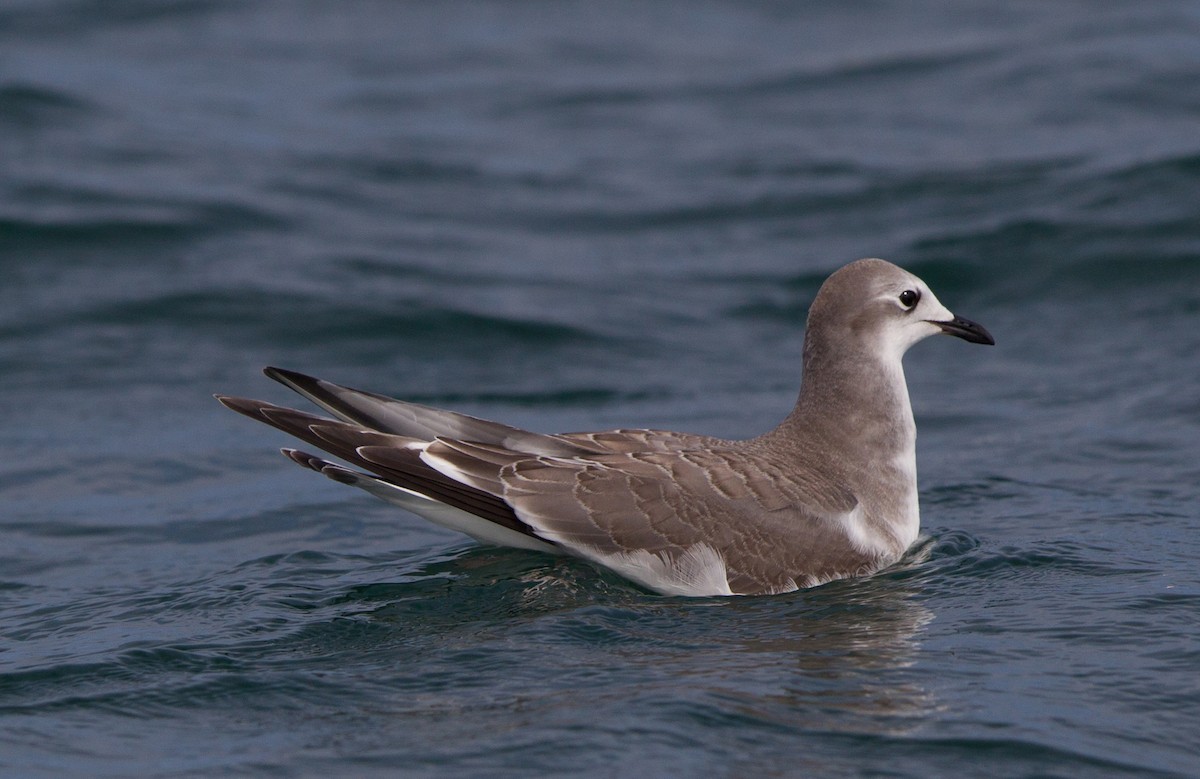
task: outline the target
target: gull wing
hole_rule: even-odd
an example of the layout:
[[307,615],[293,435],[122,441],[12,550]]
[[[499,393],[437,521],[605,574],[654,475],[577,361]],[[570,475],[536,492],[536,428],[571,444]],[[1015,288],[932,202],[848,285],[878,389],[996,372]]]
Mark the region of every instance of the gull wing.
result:
[[[536,535],[662,593],[685,595],[719,595],[782,592],[823,582],[849,570],[872,567],[875,557],[846,543],[847,530],[862,514],[854,496],[828,482],[787,472],[766,456],[734,448],[602,454],[570,458],[530,456],[497,447],[440,438],[425,448],[421,459],[450,478],[503,498]],[[389,455],[375,447],[363,447],[361,456],[374,463]],[[800,581],[788,574],[796,570],[808,572]]]

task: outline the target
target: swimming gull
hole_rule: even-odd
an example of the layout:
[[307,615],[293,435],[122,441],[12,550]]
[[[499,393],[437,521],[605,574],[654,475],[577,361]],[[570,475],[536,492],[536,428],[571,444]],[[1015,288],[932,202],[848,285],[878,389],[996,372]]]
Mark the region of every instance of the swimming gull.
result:
[[702,435],[642,429],[548,435],[353,389],[275,367],[264,371],[334,415],[332,419],[255,400],[217,395],[228,408],[280,429],[363,470],[347,467],[295,449],[281,450],[294,462],[486,543],[581,557],[662,594],[689,596],[772,594],[874,572],[897,561],[917,538],[919,527],[914,422],[901,359],[909,347],[932,334],[945,333],[975,343],[995,343],[981,325],[950,313],[919,278],[882,259],[864,259],[840,268],[824,282],[810,308],[804,342],[802,384],[795,408],[777,428],[749,440],[724,440]]

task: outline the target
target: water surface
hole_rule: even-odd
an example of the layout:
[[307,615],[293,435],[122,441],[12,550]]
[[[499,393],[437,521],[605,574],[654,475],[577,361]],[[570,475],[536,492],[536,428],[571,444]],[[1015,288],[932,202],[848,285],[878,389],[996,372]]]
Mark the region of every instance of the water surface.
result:
[[[1192,3],[702,3],[685,12],[663,3],[256,3],[27,0],[0,8],[0,404],[7,410],[0,477],[0,766],[6,776],[397,775],[590,775],[1185,776],[1200,761],[1200,541],[1200,133],[1200,15]],[[991,350],[933,338],[905,358],[917,421],[924,538],[901,565],[878,576],[773,598],[688,600],[656,596],[581,563],[480,546],[294,467],[274,451],[285,437],[220,409],[211,392],[292,400],[257,373],[267,363],[544,431],[651,425],[741,438],[774,426],[796,396],[805,310],[825,275],[858,256],[884,256],[920,274],[952,310],[987,324],[999,343]]]

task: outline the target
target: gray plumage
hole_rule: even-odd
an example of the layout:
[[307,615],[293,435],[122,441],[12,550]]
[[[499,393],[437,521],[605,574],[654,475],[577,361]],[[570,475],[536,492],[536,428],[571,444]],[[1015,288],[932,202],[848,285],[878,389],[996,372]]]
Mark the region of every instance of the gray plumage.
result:
[[265,373],[304,395],[336,418],[329,419],[259,401],[217,396],[229,408],[276,427],[359,468],[354,470],[296,450],[283,450],[296,463],[364,490],[482,541],[583,557],[664,594],[705,595],[778,593],[877,570],[899,560],[919,530],[915,465],[915,428],[900,359],[910,345],[939,331],[979,343],[994,343],[985,329],[946,310],[922,281],[889,263],[876,259],[855,261],[824,282],[809,312],[805,339],[802,389],[794,410],[776,429],[756,438],[735,441],[652,429],[546,435],[357,390],[273,367]]

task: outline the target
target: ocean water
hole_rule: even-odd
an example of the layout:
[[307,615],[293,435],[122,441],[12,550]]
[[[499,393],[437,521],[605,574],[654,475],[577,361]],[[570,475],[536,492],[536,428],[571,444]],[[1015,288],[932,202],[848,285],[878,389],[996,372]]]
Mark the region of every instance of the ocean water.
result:
[[[232,3],[219,0],[14,0],[0,4],[0,655],[0,774],[6,777],[109,776],[889,776],[1200,776],[1200,8],[1193,2],[700,2]],[[879,575],[771,598],[661,598],[576,561],[483,547],[295,467],[275,451],[287,438],[221,409],[213,391],[304,403],[257,373],[269,363],[546,432],[646,425],[743,438],[769,429],[789,410],[797,389],[805,311],[824,276],[858,256],[884,256],[921,275],[952,310],[986,324],[998,341],[991,349],[932,338],[905,358],[918,426],[923,538],[901,564]]]

